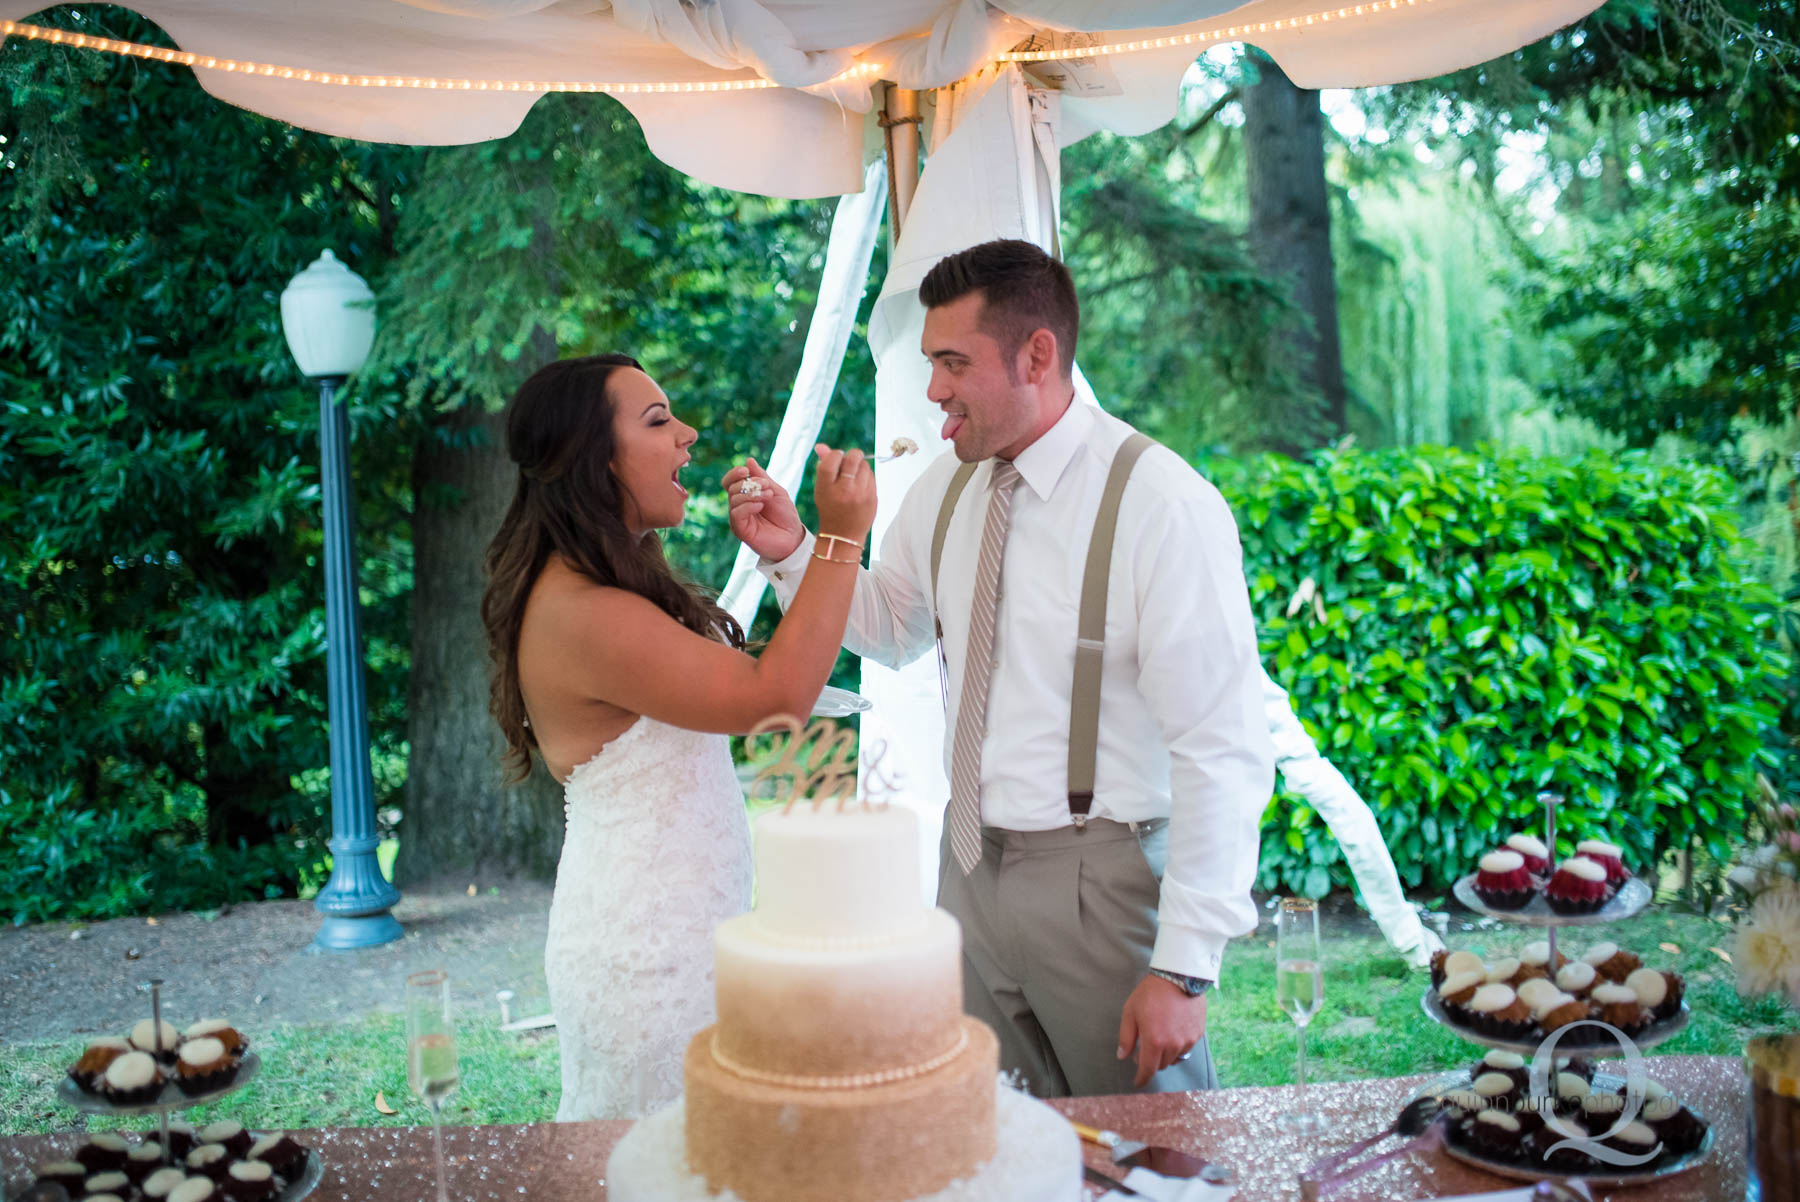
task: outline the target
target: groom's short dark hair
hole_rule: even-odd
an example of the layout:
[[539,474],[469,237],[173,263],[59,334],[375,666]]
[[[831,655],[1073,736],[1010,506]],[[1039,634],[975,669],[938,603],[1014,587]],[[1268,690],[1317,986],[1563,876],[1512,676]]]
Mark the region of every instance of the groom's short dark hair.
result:
[[984,296],[982,326],[1010,359],[1035,330],[1046,327],[1056,337],[1063,375],[1071,375],[1079,327],[1079,305],[1068,268],[1031,242],[1008,239],[985,242],[942,259],[924,276],[919,289],[920,299],[928,309],[942,307],[978,290]]

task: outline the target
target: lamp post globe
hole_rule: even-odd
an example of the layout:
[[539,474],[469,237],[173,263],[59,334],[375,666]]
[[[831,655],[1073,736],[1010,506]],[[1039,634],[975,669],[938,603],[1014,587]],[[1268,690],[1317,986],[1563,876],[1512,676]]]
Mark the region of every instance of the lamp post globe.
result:
[[402,929],[390,912],[401,896],[381,873],[376,854],[379,843],[369,751],[367,704],[363,667],[347,413],[335,397],[339,387],[367,359],[375,331],[373,292],[328,249],[284,288],[279,302],[284,332],[291,352],[302,372],[319,384],[327,639],[327,662],[333,865],[330,880],[314,901],[322,921],[314,943],[322,949],[343,950],[375,946],[401,937]]

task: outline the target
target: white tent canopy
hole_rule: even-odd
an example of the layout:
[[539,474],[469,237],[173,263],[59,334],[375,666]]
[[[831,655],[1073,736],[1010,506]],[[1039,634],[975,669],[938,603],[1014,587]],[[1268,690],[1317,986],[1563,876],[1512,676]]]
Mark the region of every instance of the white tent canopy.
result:
[[[1250,40],[1272,55],[1298,85],[1311,88],[1368,86],[1428,77],[1507,53],[1588,13],[1600,0],[1258,0],[1235,6],[1223,0],[613,0],[129,0],[129,6],[157,23],[185,52],[277,68],[274,74],[195,64],[201,86],[223,100],[307,129],[370,141],[449,145],[502,137],[514,131],[546,85],[771,83],[758,91],[667,93],[619,92],[658,157],[695,178],[732,189],[785,197],[828,197],[857,192],[862,187],[866,120],[877,79],[920,91],[944,87],[977,72],[1028,37],[1083,30],[1102,46],[1165,40],[1174,44],[1108,56],[1098,72],[1107,95],[1066,96],[1059,132],[1065,144],[1100,128],[1128,134],[1147,132],[1172,117],[1181,73],[1207,44]],[[303,79],[299,72],[382,78],[393,86],[346,86]],[[0,0],[0,19],[23,21],[44,0]]]

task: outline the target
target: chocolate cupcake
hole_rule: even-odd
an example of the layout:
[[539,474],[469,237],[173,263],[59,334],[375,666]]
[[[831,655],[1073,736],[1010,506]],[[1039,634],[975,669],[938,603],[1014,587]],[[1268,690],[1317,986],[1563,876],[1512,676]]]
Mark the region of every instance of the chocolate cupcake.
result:
[[180,1161],[201,1142],[194,1127],[184,1120],[172,1120],[167,1125],[167,1143],[171,1156]]
[[1577,844],[1576,855],[1590,859],[1600,864],[1605,870],[1608,883],[1615,888],[1630,878],[1632,874],[1627,870],[1622,861],[1622,849],[1615,845],[1598,840],[1586,840]]
[[1591,1003],[1567,993],[1558,992],[1554,997],[1548,1000],[1542,1011],[1535,1014],[1539,1025],[1546,1035],[1569,1025],[1589,1019],[1592,1015]]
[[163,1065],[173,1065],[179,1043],[179,1034],[173,1025],[165,1021],[160,1024],[160,1029],[152,1020],[146,1019],[135,1024],[129,1037],[130,1044],[136,1050],[151,1053]]
[[1582,957],[1583,962],[1592,965],[1600,977],[1615,983],[1623,983],[1630,973],[1642,967],[1642,961],[1637,955],[1621,948],[1615,942],[1603,941],[1590,948]]
[[1561,991],[1583,998],[1599,980],[1599,974],[1593,965],[1580,961],[1568,963],[1555,976],[1556,985]]
[[164,1148],[157,1140],[147,1139],[130,1148],[124,1170],[133,1183],[140,1186],[152,1174],[164,1166]]
[[200,1130],[198,1136],[203,1143],[216,1143],[225,1146],[235,1158],[244,1158],[256,1140],[244,1128],[242,1124],[232,1120],[222,1120],[208,1124]]
[[1642,1032],[1650,1023],[1649,1014],[1639,1002],[1635,993],[1626,986],[1610,982],[1605,982],[1594,986],[1589,999],[1596,1018],[1617,1028],[1628,1036],[1634,1036]]
[[1553,910],[1562,915],[1578,915],[1596,913],[1611,899],[1614,889],[1606,883],[1604,866],[1578,855],[1559,864],[1545,887],[1545,898]]
[[229,1149],[222,1144],[204,1143],[189,1152],[184,1162],[187,1173],[191,1176],[204,1176],[216,1182],[221,1182],[235,1157]]
[[182,1167],[166,1167],[158,1170],[150,1175],[142,1184],[141,1189],[145,1198],[155,1202],[161,1202],[169,1196],[173,1189],[189,1178]]
[[1541,1165],[1552,1173],[1577,1174],[1591,1171],[1596,1163],[1590,1155],[1578,1147],[1570,1146],[1556,1147],[1568,1139],[1585,1137],[1585,1132],[1567,1120],[1549,1122],[1531,1137],[1526,1146],[1526,1158],[1534,1165]]
[[59,1161],[41,1165],[34,1174],[34,1182],[59,1186],[73,1195],[79,1195],[83,1183],[89,1175],[87,1168],[78,1162],[70,1161]]
[[99,1091],[103,1097],[118,1106],[135,1106],[147,1104],[160,1095],[165,1081],[161,1068],[150,1054],[142,1051],[133,1051],[122,1055],[113,1061],[103,1075]]
[[1533,1025],[1531,1013],[1509,986],[1497,984],[1484,984],[1478,988],[1466,1007],[1477,1029],[1498,1038],[1517,1039],[1528,1035]]
[[132,1184],[129,1178],[123,1171],[111,1170],[91,1175],[84,1180],[81,1187],[83,1195],[88,1196],[105,1194],[124,1195],[131,1192]]
[[90,1136],[87,1142],[75,1152],[74,1159],[80,1163],[92,1174],[123,1169],[128,1159],[130,1146],[124,1138],[112,1133],[98,1133]]
[[222,1196],[217,1183],[211,1179],[203,1177],[199,1178],[191,1177],[170,1191],[167,1202],[214,1202]]
[[1655,1131],[1671,1155],[1684,1155],[1697,1149],[1704,1140],[1708,1128],[1704,1122],[1654,1081],[1648,1081],[1644,1101],[1638,1117]]
[[241,1057],[248,1049],[250,1041],[224,1019],[212,1019],[192,1024],[183,1034],[184,1041],[208,1037],[219,1039],[224,1046],[228,1056]]
[[1468,1127],[1470,1149],[1479,1155],[1494,1159],[1512,1162],[1523,1159],[1523,1129],[1517,1115],[1498,1109],[1488,1109],[1478,1113]]
[[1523,857],[1515,851],[1501,850],[1488,853],[1480,859],[1473,887],[1476,894],[1488,908],[1499,910],[1516,910],[1522,908],[1531,901],[1536,891],[1536,885],[1525,868]]
[[1679,1012],[1684,992],[1684,982],[1679,974],[1646,968],[1640,968],[1628,974],[1623,983],[1635,993],[1640,1003],[1650,1012],[1653,1021],[1662,1021],[1673,1017]]
[[1662,1159],[1666,1150],[1654,1130],[1646,1123],[1634,1121],[1600,1138],[1603,1145],[1634,1157],[1647,1155],[1647,1159],[1618,1168],[1626,1171],[1639,1172],[1650,1171]]
[[224,1184],[225,1194],[236,1202],[264,1202],[274,1196],[277,1188],[272,1168],[265,1162],[254,1160],[245,1160],[232,1164]]
[[175,1076],[178,1087],[189,1096],[201,1095],[227,1086],[237,1077],[241,1061],[228,1054],[223,1043],[215,1037],[205,1036],[186,1041],[181,1047],[175,1068]]
[[1518,1053],[1501,1049],[1492,1049],[1487,1052],[1482,1059],[1471,1071],[1472,1078],[1477,1081],[1485,1074],[1502,1074],[1512,1081],[1521,1098],[1527,1093],[1529,1078],[1529,1066],[1524,1057]]
[[253,1144],[248,1153],[248,1158],[268,1163],[275,1173],[284,1178],[293,1178],[303,1166],[307,1156],[307,1149],[282,1131],[263,1136]]
[[1520,855],[1528,873],[1535,877],[1544,878],[1549,874],[1550,864],[1550,852],[1544,843],[1532,835],[1520,833],[1512,835],[1506,840],[1505,849],[1515,852]]
[[122,1038],[104,1037],[89,1043],[75,1064],[67,1070],[67,1075],[84,1091],[92,1093],[98,1092],[99,1083],[110,1064],[120,1056],[132,1050],[129,1041]]
[[1484,1100],[1483,1109],[1513,1109],[1524,1096],[1524,1088],[1509,1074],[1497,1071],[1482,1071],[1475,1075],[1471,1084],[1471,1091]]

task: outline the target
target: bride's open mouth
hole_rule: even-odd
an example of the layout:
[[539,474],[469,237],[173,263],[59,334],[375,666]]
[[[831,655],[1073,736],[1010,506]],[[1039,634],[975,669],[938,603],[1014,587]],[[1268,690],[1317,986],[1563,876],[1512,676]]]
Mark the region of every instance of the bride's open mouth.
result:
[[689,495],[688,491],[682,484],[679,478],[682,468],[678,467],[671,474],[671,482],[684,499]]

